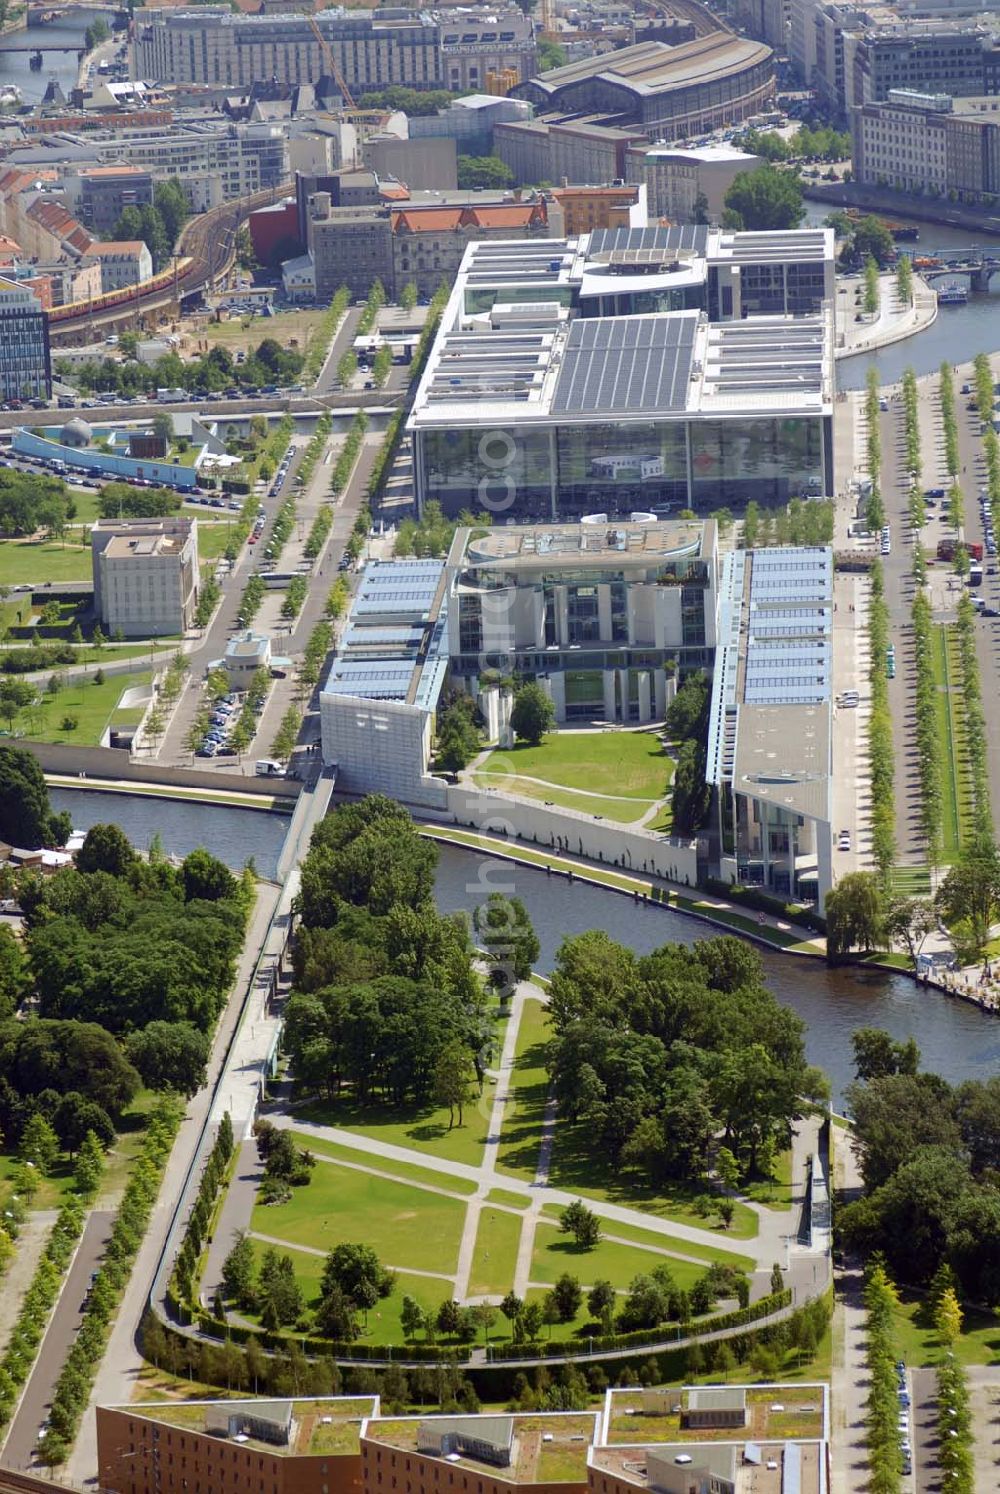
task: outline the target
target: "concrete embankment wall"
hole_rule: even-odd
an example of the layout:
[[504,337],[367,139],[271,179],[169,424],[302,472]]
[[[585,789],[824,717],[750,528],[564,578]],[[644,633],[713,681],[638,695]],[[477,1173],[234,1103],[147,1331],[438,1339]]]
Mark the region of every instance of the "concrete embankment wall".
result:
[[183,788],[187,788],[253,795],[294,802],[302,789],[298,781],[192,769],[155,764],[130,762],[124,750],[95,747],[87,748],[58,743],[47,744],[20,741],[16,744],[31,752],[46,772],[97,779],[119,780],[134,783],[139,790],[143,784]]
[[421,817],[465,829],[472,828],[491,835],[507,836],[524,844],[561,851],[629,872],[652,875],[694,887],[698,879],[697,841],[682,840],[615,821],[596,819],[579,811],[494,791],[481,791],[463,783],[447,787],[447,811],[417,810]]

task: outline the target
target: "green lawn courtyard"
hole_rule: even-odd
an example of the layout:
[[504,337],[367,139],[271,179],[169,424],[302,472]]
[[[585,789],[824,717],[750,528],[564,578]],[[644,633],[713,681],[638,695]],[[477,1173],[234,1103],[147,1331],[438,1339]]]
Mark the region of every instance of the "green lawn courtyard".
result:
[[[475,781],[479,787],[501,789],[624,823],[633,823],[647,814],[668,793],[674,767],[656,731],[601,730],[550,732],[539,746],[523,745],[492,752],[474,772]],[[662,809],[657,816],[657,828],[664,828]]]
[[487,1295],[504,1295],[512,1288],[523,1221],[523,1215],[484,1205],[480,1214],[469,1291],[470,1296]]
[[477,1167],[481,1162],[493,1100],[494,1083],[487,1079],[482,1095],[464,1109],[462,1125],[455,1123],[450,1129],[448,1109],[429,1106],[417,1112],[376,1104],[358,1106],[347,1098],[328,1103],[317,1100],[296,1108],[296,1114],[311,1122],[338,1127],[368,1135],[378,1140]]
[[119,707],[119,701],[126,690],[148,685],[152,677],[149,670],[124,675],[110,676],[95,685],[93,676],[65,685],[52,695],[40,684],[36,703],[19,712],[12,720],[4,718],[6,733],[38,742],[67,742],[83,746],[99,745],[105,729],[110,725],[124,728],[137,726],[144,712],[144,706]]
[[[467,1108],[463,1126],[447,1127],[447,1113],[429,1109],[418,1114],[314,1099],[293,1106],[297,1123],[341,1128],[321,1136],[297,1127],[290,1135],[315,1158],[309,1181],[276,1206],[256,1202],[246,1223],[258,1257],[269,1245],[289,1255],[309,1312],[317,1308],[324,1258],[338,1243],[367,1244],[397,1276],[395,1291],[369,1312],[361,1343],[404,1344],[399,1316],[405,1295],[433,1315],[444,1300],[499,1300],[512,1290],[537,1299],[566,1272],[577,1278],[585,1292],[598,1280],[608,1280],[623,1295],[634,1278],[665,1265],[679,1288],[688,1290],[713,1262],[752,1272],[757,1260],[739,1246],[757,1233],[757,1212],[738,1203],[731,1228],[725,1231],[717,1215],[695,1207],[696,1190],[679,1186],[656,1189],[636,1174],[600,1167],[584,1127],[565,1121],[555,1127],[550,1186],[586,1198],[611,1201],[636,1211],[626,1224],[601,1219],[602,1239],[588,1251],[558,1227],[563,1205],[542,1195],[542,1212],[529,1216],[540,1195],[516,1188],[535,1181],[548,1088],[544,1057],[549,1028],[541,995],[521,1001],[514,1065],[493,1168],[484,1149],[495,1087],[489,1079],[478,1102]],[[781,1207],[788,1203],[790,1156],[778,1159],[773,1189],[759,1189],[759,1204]],[[555,1338],[597,1333],[584,1304],[573,1323],[553,1327]],[[499,1313],[488,1328],[491,1341],[509,1340],[510,1324]],[[400,1160],[364,1149],[373,1139],[408,1151]],[[673,1220],[701,1231],[692,1242],[671,1231]],[[482,1168],[478,1179],[455,1176],[451,1163]],[[663,1225],[662,1231],[648,1227],[652,1216]]]
[[89,543],[85,546],[68,538],[65,542],[57,540],[0,540],[0,586],[7,587],[31,583],[41,587],[45,582],[90,581],[92,574],[91,552]]
[[540,1133],[548,1092],[548,1080],[544,1062],[544,1046],[549,1034],[547,1016],[542,1001],[528,999],[523,1005],[508,1099],[505,1109],[497,1169],[531,1182],[537,1169]]
[[409,1267],[448,1275],[455,1272],[466,1207],[462,1201],[406,1183],[398,1182],[318,1159],[309,1184],[293,1189],[291,1197],[284,1205],[255,1205],[251,1221],[252,1232],[325,1252],[342,1242],[371,1244],[385,1264],[397,1268]]

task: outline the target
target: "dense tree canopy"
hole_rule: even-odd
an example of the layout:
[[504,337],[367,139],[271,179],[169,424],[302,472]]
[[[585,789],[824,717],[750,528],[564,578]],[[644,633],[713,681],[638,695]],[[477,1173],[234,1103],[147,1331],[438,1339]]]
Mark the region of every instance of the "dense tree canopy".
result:
[[15,1139],[35,1108],[34,1101],[48,1093],[57,1105],[66,1092],[74,1092],[98,1105],[113,1118],[119,1117],[139,1088],[139,1077],[111,1034],[93,1022],[33,1019],[23,1022],[12,1020],[0,1023],[0,1128],[7,1139]]
[[938,1076],[919,1071],[919,1057],[912,1044],[878,1043],[870,1032],[856,1049],[859,1072],[870,1076],[851,1085],[847,1096],[854,1118],[854,1141],[865,1186],[864,1196],[843,1211],[842,1228],[846,1242],[867,1254],[880,1250],[899,1279],[917,1287],[930,1280],[944,1263],[951,1267],[962,1292],[973,1302],[1000,1305],[1000,1199],[996,1189],[1000,1139],[1000,1079],[970,1080],[954,1088]]
[[[95,1020],[114,1033],[129,1033],[154,1021],[189,1022],[203,1032],[210,1031],[229,988],[244,929],[246,907],[230,874],[207,853],[195,851],[180,870],[164,862],[142,862],[134,857],[114,826],[91,830],[85,863],[93,870],[67,868],[19,893],[27,921],[26,946],[31,983],[42,1017]],[[219,898],[220,887],[234,895]]]
[[8,745],[0,745],[0,839],[14,846],[31,849],[47,845],[64,843],[72,827],[68,815],[52,813],[42,768],[30,752]]
[[796,172],[787,169],[781,170],[768,162],[752,171],[742,173],[734,179],[725,196],[724,224],[733,228],[757,231],[776,229],[783,230],[797,227],[803,217],[802,192],[801,182]]
[[75,503],[61,479],[33,473],[29,474],[8,468],[0,471],[0,532],[9,536],[27,536],[41,530],[58,535],[62,534],[76,511]]
[[318,827],[301,870],[300,909],[303,921],[294,956],[295,990],[287,1006],[284,1042],[300,1082],[334,1096],[346,1085],[362,1104],[386,1099],[395,1104],[428,1104],[435,1092],[435,1069],[440,1052],[454,1042],[466,1051],[481,1083],[492,1037],[482,985],[473,968],[468,926],[461,917],[439,915],[432,901],[435,848],[418,836],[408,814],[393,801],[375,795],[359,804],[342,806]]
[[759,1153],[772,1142],[786,1142],[791,1124],[811,1097],[823,1098],[826,1082],[804,1062],[802,1021],[767,992],[758,954],[736,938],[724,937],[686,947],[669,944],[641,959],[599,930],[564,940],[551,983],[550,1014],[555,1036],[549,1047],[550,1072],[565,1120],[582,1122],[593,1145],[613,1164],[638,1165],[656,1177],[698,1178],[706,1169],[713,1140],[719,1135],[749,1172],[755,1169]]

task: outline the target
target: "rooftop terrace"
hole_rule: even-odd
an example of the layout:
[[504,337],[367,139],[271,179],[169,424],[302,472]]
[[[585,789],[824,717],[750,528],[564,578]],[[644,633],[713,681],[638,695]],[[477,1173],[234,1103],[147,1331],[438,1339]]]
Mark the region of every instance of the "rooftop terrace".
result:
[[291,1431],[288,1443],[278,1443],[240,1434],[240,1444],[281,1456],[323,1454],[334,1456],[357,1455],[362,1422],[376,1413],[378,1405],[377,1397],[344,1398],[336,1397],[286,1401],[231,1400],[188,1402],[138,1403],[117,1408],[161,1425],[217,1436],[220,1442],[231,1440],[224,1431],[214,1430],[220,1421],[243,1410],[255,1416],[266,1416],[269,1406],[283,1414],[291,1407]]
[[[516,1483],[549,1483],[572,1482],[585,1483],[588,1447],[596,1439],[599,1417],[593,1413],[514,1414],[512,1462],[508,1468],[489,1467],[490,1477]],[[365,1441],[388,1445],[405,1452],[417,1452],[419,1428],[434,1418],[378,1419],[367,1424],[364,1430]],[[448,1458],[449,1462],[481,1473],[490,1465],[466,1456]]]

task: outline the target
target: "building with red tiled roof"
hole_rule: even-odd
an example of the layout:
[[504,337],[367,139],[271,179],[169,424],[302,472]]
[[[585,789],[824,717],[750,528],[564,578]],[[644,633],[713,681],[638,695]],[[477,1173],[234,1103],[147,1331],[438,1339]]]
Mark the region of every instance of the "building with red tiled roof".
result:
[[393,299],[412,281],[420,295],[431,296],[442,282],[452,282],[468,244],[471,240],[546,238],[562,234],[562,213],[554,202],[533,194],[523,200],[475,200],[474,194],[463,194],[461,201],[410,201],[402,208],[382,205],[333,208],[329,193],[318,192],[311,197],[307,221],[308,247],[315,265],[317,297],[322,300],[332,296],[340,284],[346,284],[354,295],[366,295],[375,276],[381,278]]

